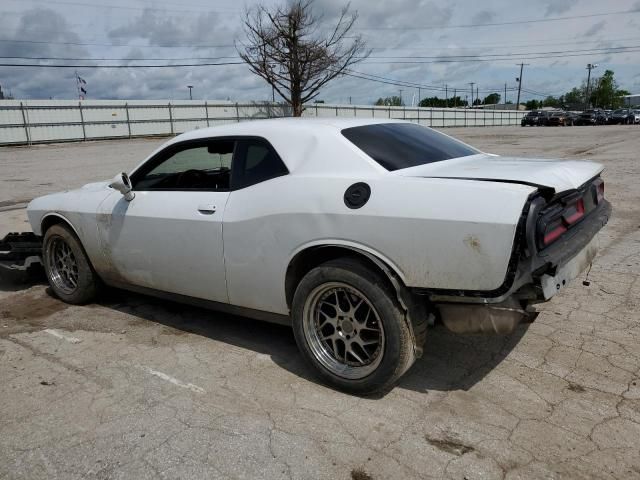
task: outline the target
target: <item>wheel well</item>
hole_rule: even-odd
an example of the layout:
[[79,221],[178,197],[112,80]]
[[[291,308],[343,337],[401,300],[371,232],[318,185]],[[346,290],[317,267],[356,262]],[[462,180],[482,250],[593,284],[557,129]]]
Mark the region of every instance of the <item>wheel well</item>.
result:
[[[397,290],[392,281],[389,275],[394,275],[392,269],[379,260],[375,261],[367,254],[351,248],[339,246],[326,245],[322,246],[311,247],[300,252],[292,259],[287,269],[285,281],[285,291],[287,304],[290,309],[297,286],[305,275],[314,268],[321,264],[331,260],[344,257],[348,257],[357,259],[373,270],[380,273],[385,280],[392,292]],[[395,279],[400,283],[400,279]]]
[[41,227],[41,233],[43,237],[47,230],[54,225],[61,224],[67,226],[71,231],[75,233],[75,230],[69,222],[65,219],[57,215],[48,215],[42,220]]

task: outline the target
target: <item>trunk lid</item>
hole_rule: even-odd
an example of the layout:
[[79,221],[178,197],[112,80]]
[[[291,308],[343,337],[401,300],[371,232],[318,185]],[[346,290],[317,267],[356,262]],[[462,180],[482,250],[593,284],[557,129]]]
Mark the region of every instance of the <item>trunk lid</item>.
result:
[[397,175],[415,177],[442,178],[454,178],[475,180],[499,181],[553,188],[558,193],[577,188],[603,171],[602,164],[588,161],[539,159],[500,156],[489,154],[474,155],[421,165],[392,172]]

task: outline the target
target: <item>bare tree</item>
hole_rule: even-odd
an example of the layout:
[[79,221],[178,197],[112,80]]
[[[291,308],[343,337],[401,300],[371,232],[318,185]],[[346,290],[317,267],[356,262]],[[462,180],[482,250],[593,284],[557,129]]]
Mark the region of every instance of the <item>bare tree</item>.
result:
[[294,116],[301,116],[304,104],[317,96],[323,86],[336,77],[344,73],[352,65],[361,61],[369,55],[361,36],[347,37],[357,18],[357,12],[349,13],[349,4],[342,9],[341,14],[334,26],[324,34],[320,34],[323,18],[313,13],[313,0],[292,0],[285,5],[269,9],[262,4],[245,12],[244,29],[247,36],[246,44],[236,46],[240,56],[249,66],[252,72],[266,80],[292,108]]

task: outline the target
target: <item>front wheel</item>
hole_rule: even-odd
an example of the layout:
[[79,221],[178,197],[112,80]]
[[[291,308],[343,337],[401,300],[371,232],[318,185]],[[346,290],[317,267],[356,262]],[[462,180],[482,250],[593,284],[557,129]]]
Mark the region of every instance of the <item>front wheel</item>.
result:
[[323,379],[338,389],[357,394],[369,394],[386,390],[393,385],[414,361],[412,337],[405,318],[405,313],[397,303],[395,296],[381,275],[355,259],[343,258],[325,263],[313,269],[302,279],[295,292],[292,309],[294,336],[304,357],[317,371]]
[[69,228],[59,224],[51,226],[45,233],[43,245],[43,264],[50,285],[55,295],[65,302],[73,304],[83,304],[89,302],[95,297],[99,280],[92,268],[79,240]]

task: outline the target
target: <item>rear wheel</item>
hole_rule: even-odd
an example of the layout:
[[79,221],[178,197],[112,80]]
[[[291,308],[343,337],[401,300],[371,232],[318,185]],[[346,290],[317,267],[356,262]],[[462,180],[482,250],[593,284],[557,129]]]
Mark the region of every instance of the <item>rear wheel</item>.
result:
[[317,370],[321,377],[333,386],[351,393],[368,394],[389,389],[413,363],[413,341],[402,310],[382,276],[356,259],[344,258],[325,263],[313,269],[302,279],[295,292],[292,311],[294,332],[297,343],[304,357]]
[[58,224],[51,227],[45,232],[43,248],[43,262],[46,274],[50,285],[55,294],[63,301],[73,304],[83,304],[89,302],[95,297],[99,280],[93,270],[78,238],[68,227]]

